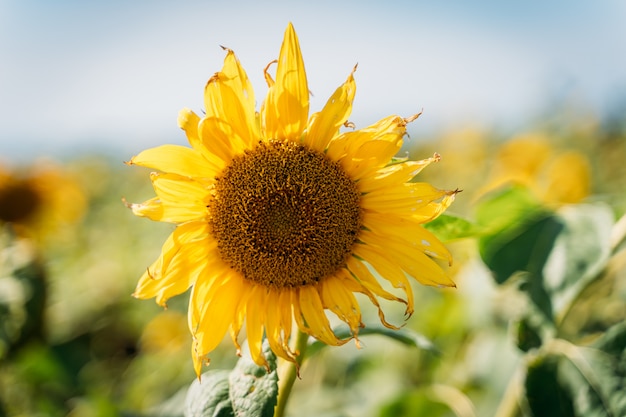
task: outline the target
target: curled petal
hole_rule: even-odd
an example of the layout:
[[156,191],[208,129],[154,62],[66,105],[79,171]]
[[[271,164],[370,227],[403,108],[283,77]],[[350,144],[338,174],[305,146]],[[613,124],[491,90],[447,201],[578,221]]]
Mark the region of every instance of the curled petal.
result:
[[319,295],[316,288],[312,286],[304,286],[299,288],[295,294],[294,313],[295,318],[301,330],[320,340],[329,345],[338,346],[343,344],[348,340],[339,340],[334,334],[330,326],[328,319],[324,313],[324,309]]
[[346,283],[340,274],[327,278],[318,285],[321,298],[324,307],[330,310],[343,321],[348,324],[353,335],[356,336],[361,325],[361,315],[360,308],[351,288]]

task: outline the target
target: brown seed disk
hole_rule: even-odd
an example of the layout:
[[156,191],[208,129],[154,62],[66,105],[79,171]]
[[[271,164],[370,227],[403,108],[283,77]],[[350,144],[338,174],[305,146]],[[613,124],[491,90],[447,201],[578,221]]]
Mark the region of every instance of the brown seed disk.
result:
[[346,174],[338,163],[330,160],[323,154],[289,141],[262,142],[256,147],[234,158],[217,179],[212,200],[209,206],[210,222],[222,259],[249,280],[262,285],[279,288],[311,285],[332,274],[343,265],[355,242],[361,226],[361,214],[359,194],[354,182]]

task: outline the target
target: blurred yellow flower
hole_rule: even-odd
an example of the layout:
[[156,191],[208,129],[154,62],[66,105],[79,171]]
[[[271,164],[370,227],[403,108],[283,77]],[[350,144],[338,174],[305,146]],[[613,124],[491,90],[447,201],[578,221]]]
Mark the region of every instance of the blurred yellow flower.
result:
[[529,133],[515,137],[503,144],[497,152],[493,168],[486,186],[482,189],[482,193],[492,190],[507,184],[515,184],[524,186],[533,191],[538,198],[549,204],[563,204],[580,202],[589,195],[591,186],[591,169],[587,158],[578,151],[560,151],[551,144],[550,137],[542,133]]
[[145,351],[153,353],[168,353],[180,350],[186,345],[188,336],[187,321],[184,315],[175,311],[167,310],[158,315],[147,324],[143,331],[140,342],[141,348]]
[[[128,163],[160,170],[150,175],[157,196],[141,204],[128,204],[136,215],[178,225],[163,246],[162,253],[141,278],[133,295],[143,299],[154,297],[159,304],[191,287],[188,322],[193,338],[192,355],[196,372],[229,330],[235,345],[239,348],[238,335],[245,321],[250,353],[256,364],[268,366],[261,348],[264,334],[275,354],[293,362],[297,354],[289,346],[293,319],[299,330],[332,346],[347,342],[334,334],[324,310],[329,310],[348,325],[355,340],[362,325],[360,307],[353,293],[364,293],[378,309],[381,322],[389,328],[377,297],[405,303],[407,316],[413,312],[413,295],[406,273],[425,285],[455,286],[432,258],[452,261],[448,250],[421,225],[437,217],[453,202],[456,192],[439,190],[427,183],[408,182],[437,158],[401,162],[393,159],[403,142],[407,124],[418,117],[388,117],[364,129],[340,133],[350,114],[356,87],[352,72],[319,112],[309,116],[309,91],[297,36],[291,24],[287,28],[277,63],[276,80],[264,69],[269,90],[259,113],[255,113],[255,96],[247,75],[232,51],[227,50],[223,69],[210,78],[205,89],[205,114],[202,118],[186,108],[180,112],[179,125],[186,133],[192,148],[166,145],[143,151]],[[405,291],[406,300],[385,290],[368,268],[366,262],[394,287]]]
[[61,167],[50,161],[38,161],[31,165],[20,169],[10,169],[0,166],[0,223],[11,223],[18,234],[41,237],[54,232],[64,225],[74,222],[80,219],[84,213],[86,206],[86,199],[83,192],[75,178]]

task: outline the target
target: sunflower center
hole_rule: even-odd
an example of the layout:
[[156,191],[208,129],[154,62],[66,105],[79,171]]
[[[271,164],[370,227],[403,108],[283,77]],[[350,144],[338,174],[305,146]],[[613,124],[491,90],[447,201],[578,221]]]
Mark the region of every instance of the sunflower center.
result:
[[41,200],[40,196],[34,188],[32,183],[26,180],[22,180],[0,189],[0,221],[11,222],[27,221],[41,206]]
[[322,154],[292,142],[272,141],[261,143],[254,149],[234,158],[217,179],[212,201],[209,206],[212,231],[218,243],[218,249],[223,260],[249,280],[262,285],[282,288],[314,284],[343,266],[356,240],[361,224],[361,214],[359,194],[355,185],[338,163],[330,160]]

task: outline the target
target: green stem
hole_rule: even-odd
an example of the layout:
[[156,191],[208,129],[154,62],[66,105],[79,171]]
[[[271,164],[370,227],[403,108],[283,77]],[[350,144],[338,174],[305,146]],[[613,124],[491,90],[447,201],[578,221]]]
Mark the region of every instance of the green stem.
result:
[[285,366],[279,380],[279,390],[277,403],[275,411],[274,417],[284,417],[287,403],[295,381],[298,375],[298,371],[303,361],[306,351],[308,339],[308,335],[304,332],[298,331],[296,338],[295,352],[299,352],[295,362],[285,362]]

